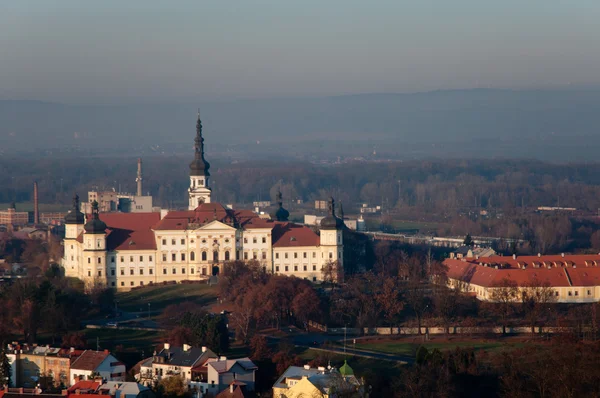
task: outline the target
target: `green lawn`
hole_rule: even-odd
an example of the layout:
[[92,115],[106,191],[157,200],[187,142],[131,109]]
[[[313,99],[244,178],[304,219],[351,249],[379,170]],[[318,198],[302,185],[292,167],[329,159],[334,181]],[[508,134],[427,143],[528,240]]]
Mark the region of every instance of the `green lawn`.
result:
[[501,350],[509,347],[516,348],[523,346],[523,343],[509,343],[498,341],[483,342],[479,341],[454,341],[432,342],[417,342],[413,343],[409,342],[389,342],[375,342],[356,344],[356,349],[361,349],[385,353],[414,356],[419,346],[424,345],[429,351],[436,349],[441,351],[450,350],[457,348],[471,348],[475,350],[484,350],[490,352]]
[[216,301],[217,290],[216,286],[210,286],[207,284],[179,284],[163,286],[161,285],[147,287],[127,292],[120,292],[115,295],[118,302],[118,307],[126,311],[147,311],[149,302],[151,312],[161,311],[169,305],[189,301],[204,306],[212,304]]

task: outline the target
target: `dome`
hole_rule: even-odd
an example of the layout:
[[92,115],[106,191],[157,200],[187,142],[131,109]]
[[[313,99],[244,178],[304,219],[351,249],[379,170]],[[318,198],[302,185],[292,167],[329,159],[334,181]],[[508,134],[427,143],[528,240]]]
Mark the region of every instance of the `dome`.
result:
[[98,206],[98,202],[94,201],[92,204],[92,218],[84,226],[85,232],[91,234],[100,234],[100,233],[104,234],[106,229],[107,229],[107,225],[103,221],[99,219]]
[[322,219],[320,225],[322,229],[342,229],[343,225],[344,225],[343,221],[339,218],[332,214],[329,215]]
[[342,229],[344,225],[343,219],[338,218],[335,214],[335,203],[333,198],[330,198],[329,203],[329,212],[331,213],[322,219],[320,225],[322,229]]
[[190,169],[190,175],[195,176],[210,176],[209,171],[210,165],[206,160],[202,159],[195,159],[190,163],[189,167]]
[[73,198],[73,207],[65,217],[65,224],[84,224],[85,220],[84,214],[80,211],[79,206],[79,198],[76,193]]
[[340,374],[345,377],[354,375],[353,369],[348,365],[346,360],[345,359],[344,364],[339,370]]
[[288,211],[282,207],[279,207],[277,211],[274,214],[274,218],[278,221],[288,221],[289,215],[290,214],[289,211]]

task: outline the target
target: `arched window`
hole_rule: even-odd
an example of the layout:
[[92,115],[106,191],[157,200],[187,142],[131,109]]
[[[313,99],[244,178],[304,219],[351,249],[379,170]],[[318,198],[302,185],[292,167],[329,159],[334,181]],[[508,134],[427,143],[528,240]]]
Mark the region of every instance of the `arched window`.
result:
[[218,251],[214,251],[213,254],[213,261],[217,262],[219,259],[219,255]]
[[202,253],[202,261],[206,261],[207,259],[207,254],[204,250]]
[[190,259],[191,261],[195,261],[195,252],[192,251],[190,254]]
[[230,259],[230,253],[229,251],[225,251],[225,261],[229,261]]

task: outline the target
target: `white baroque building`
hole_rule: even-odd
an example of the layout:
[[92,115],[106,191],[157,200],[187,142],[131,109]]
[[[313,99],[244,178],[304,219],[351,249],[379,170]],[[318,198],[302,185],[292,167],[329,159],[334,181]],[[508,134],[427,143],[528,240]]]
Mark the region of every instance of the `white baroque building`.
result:
[[287,222],[289,212],[282,207],[281,194],[278,199],[279,208],[270,221],[263,219],[252,211],[230,209],[211,201],[211,190],[209,184],[209,164],[204,158],[204,142],[201,122],[198,116],[194,159],[190,165],[189,208],[183,211],[170,211],[161,218],[161,213],[99,213],[97,203],[92,204],[92,212],[88,217],[79,210],[79,198],[75,195],[72,209],[65,218],[66,230],[62,264],[66,276],[79,278],[89,286],[99,284],[124,290],[143,285],[206,279],[212,275],[217,275],[224,263],[235,260],[259,262],[265,272],[298,277],[317,282],[322,279],[322,267],[332,262],[343,268],[343,221],[336,216],[333,198],[329,201],[330,214],[321,221],[320,235],[306,226]]

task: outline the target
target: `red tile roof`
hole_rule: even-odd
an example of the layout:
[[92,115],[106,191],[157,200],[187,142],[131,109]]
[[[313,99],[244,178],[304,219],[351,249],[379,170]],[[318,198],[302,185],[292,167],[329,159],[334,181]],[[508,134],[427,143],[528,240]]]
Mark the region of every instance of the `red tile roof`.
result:
[[71,369],[92,371],[96,370],[101,363],[110,355],[108,351],[99,351],[85,350],[71,365]]
[[74,393],[76,390],[87,391],[92,390],[90,391],[95,391],[99,388],[98,387],[103,383],[94,381],[88,380],[83,380],[74,384],[73,386],[69,387],[67,391],[70,393]]
[[100,219],[106,223],[108,228],[107,243],[107,250],[111,251],[116,250],[156,250],[156,243],[152,227],[160,221],[160,213],[154,212],[150,213],[100,213]]
[[443,262],[447,267],[447,277],[485,287],[491,287],[501,284],[504,279],[512,280],[520,286],[529,286],[536,280],[554,287],[587,286],[600,285],[600,255],[553,255],[549,256],[530,256],[512,257],[494,256],[477,259],[473,258],[459,259],[448,259]]
[[233,226],[259,228],[271,228],[273,223],[268,221],[262,220],[258,215],[251,211],[247,210],[238,210],[228,209],[217,203],[203,203],[194,210],[182,211],[171,211],[153,228],[156,230],[183,230],[187,229],[189,224],[205,225],[214,221],[218,221]]
[[320,245],[320,238],[312,229],[306,226],[284,222],[277,222],[273,229],[272,234],[273,247],[295,247],[318,246]]

